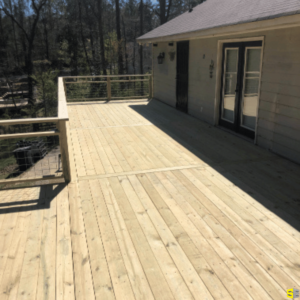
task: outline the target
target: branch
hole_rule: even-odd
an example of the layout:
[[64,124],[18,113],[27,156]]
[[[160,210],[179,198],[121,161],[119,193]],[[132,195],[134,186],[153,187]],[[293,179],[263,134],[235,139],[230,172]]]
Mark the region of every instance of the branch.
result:
[[166,21],[170,20],[169,19],[170,11],[170,9],[172,5],[172,0],[169,0],[168,9],[167,7],[167,12]]
[[12,14],[10,14],[6,8],[1,8],[0,10],[2,10],[6,15],[12,19],[12,21],[16,23],[18,27],[22,30],[25,35],[26,38],[29,42],[29,37],[23,26],[16,20]]
[[34,38],[36,26],[39,19],[40,12],[43,7],[47,2],[47,0],[45,0],[41,1],[38,7],[36,6],[35,1],[36,0],[32,0],[32,6],[33,6],[36,13],[36,18],[35,18],[31,29],[31,33],[29,43],[32,43]]

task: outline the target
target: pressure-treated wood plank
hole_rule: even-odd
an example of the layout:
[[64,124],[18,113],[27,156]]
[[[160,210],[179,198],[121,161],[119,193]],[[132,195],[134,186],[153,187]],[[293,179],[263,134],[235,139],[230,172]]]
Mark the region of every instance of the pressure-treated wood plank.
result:
[[105,138],[111,149],[115,155],[117,159],[123,170],[124,171],[131,171],[132,169],[126,158],[120,149],[119,150],[118,143],[114,141],[113,134],[106,129],[99,129]]
[[41,243],[40,254],[40,261],[38,282],[37,291],[37,299],[56,299],[55,291],[56,293],[56,251],[57,243],[56,245],[57,222],[57,197],[49,197],[51,193],[48,194],[48,199],[45,199],[45,204],[51,206],[45,210],[43,220],[43,227]]
[[209,244],[202,234],[198,231],[196,227],[189,219],[182,209],[182,203],[185,209],[185,199],[179,194],[177,189],[170,182],[163,173],[157,173],[155,174],[150,174],[147,176],[152,183],[163,198],[166,203],[177,219],[201,253],[206,262],[215,273],[233,298],[243,299],[251,299],[251,297],[239,282],[219,256]]
[[[226,289],[200,253],[185,231],[174,216],[163,200],[161,196],[145,175],[137,175],[137,177],[143,186],[150,198],[148,198],[148,205],[155,205],[157,210],[153,210],[156,214],[156,219],[152,218],[152,222],[164,222],[167,226],[163,232],[161,226],[157,226],[158,231],[166,244],[168,244],[168,249],[173,258],[178,263],[182,261],[186,257],[185,265],[189,270],[193,270],[193,283],[198,279],[197,286],[204,289],[204,283],[210,294],[206,296],[206,289],[202,291],[203,296],[208,298],[212,295],[214,297],[226,299],[232,299],[232,298]],[[200,291],[194,291],[196,296]],[[160,213],[161,217],[157,214],[157,211]],[[180,249],[184,252],[180,254]],[[175,252],[179,251],[179,253]]]
[[[125,223],[116,200],[113,194],[111,194],[111,197],[107,198],[106,201],[107,206],[114,229],[122,254],[125,266],[126,267],[131,284],[136,299],[155,300],[149,284],[141,263],[139,259],[137,251],[136,251],[128,230]],[[97,197],[98,193],[95,193],[95,197]]]
[[91,156],[90,155],[89,149],[86,141],[84,132],[82,130],[78,130],[77,132],[80,145],[81,149],[81,154],[84,162],[85,168],[87,175],[93,175],[98,173],[95,170],[95,168],[93,160]]
[[137,170],[141,169],[142,166],[145,166],[145,162],[141,160],[134,150],[131,145],[127,145],[127,144],[116,128],[108,128],[105,130],[107,130],[113,139],[119,150],[125,158],[132,170]]
[[[206,170],[211,173],[212,176],[216,177],[219,183],[220,184],[229,188],[235,192],[238,195],[244,199],[261,213],[269,219],[263,219],[266,224],[270,220],[276,224],[277,228],[281,228],[294,238],[300,243],[300,232],[288,224],[282,219],[278,217],[279,210],[278,206],[276,210],[275,204],[268,199],[265,198],[260,195],[258,198],[252,191],[254,190],[248,187],[244,184],[241,185],[241,181],[237,178],[233,178],[236,184],[233,184],[229,179],[234,177],[226,177],[221,173],[210,167],[207,167]],[[287,215],[285,211],[281,210],[280,213],[288,219],[292,217]],[[249,190],[253,196],[252,197],[247,193],[244,190]],[[278,213],[276,214],[269,209],[272,208],[272,210]],[[243,189],[238,186],[247,187]]]
[[87,245],[81,205],[79,202],[79,197],[76,183],[72,183],[68,185],[69,193],[70,212],[71,216],[70,220],[71,226],[72,249],[74,270],[74,279],[75,293],[76,299],[90,300],[94,300],[95,296],[89,256]]
[[131,130],[149,149],[159,160],[163,163],[164,167],[169,167],[173,166],[172,162],[159,151],[155,145],[154,145],[139,131],[134,127],[130,127],[129,130]]
[[[236,202],[217,187],[211,184],[211,181],[207,181],[205,177],[201,176],[201,170],[193,170],[192,173],[196,175],[199,180],[212,191],[214,192],[214,196],[217,196],[213,200],[217,205],[225,211],[236,224],[239,224],[240,229],[254,241],[264,251],[268,249],[268,255],[275,261],[283,255],[289,260],[293,262],[295,266],[300,259],[296,253],[285,244],[279,238],[258,222],[247,212],[242,210],[239,205],[238,201]],[[286,276],[282,275],[280,270],[277,266],[273,267],[273,271],[278,272],[277,275],[283,278],[278,281],[284,281]],[[278,265],[282,268],[282,260]],[[222,204],[217,198],[222,199]],[[290,284],[294,284],[291,281]],[[267,259],[264,261],[268,261]],[[251,225],[250,227],[249,222]]]
[[[222,190],[206,177],[202,176],[203,172],[202,170],[192,170],[192,171],[203,184],[209,188],[218,198],[222,199],[223,203],[229,208],[243,220],[239,224],[243,225],[243,230],[247,233],[251,234],[251,230],[255,238],[261,236],[268,242],[272,245],[273,244],[275,249],[282,253],[289,260],[294,263],[300,260],[297,249],[294,251],[292,245],[284,243],[283,241],[268,229],[258,220],[245,209],[240,203],[239,199],[235,199],[235,197],[231,197]],[[293,239],[294,244],[297,242]],[[261,244],[258,241],[257,244]],[[289,239],[286,240],[289,242]],[[256,234],[259,233],[259,235]]]
[[37,210],[34,211],[29,226],[30,228],[26,243],[25,252],[23,263],[22,270],[19,281],[18,293],[16,299],[36,299],[37,287],[39,266],[40,264],[40,252],[42,233],[43,225],[42,227],[43,219],[43,215],[44,211],[42,210],[40,205],[38,205]]
[[139,147],[125,131],[125,128],[121,127],[117,128],[114,128],[114,130],[117,134],[119,138],[119,139],[123,145],[126,145],[126,149],[132,158],[134,160],[135,160],[138,165],[139,170],[140,169],[150,169],[152,165],[151,161],[148,158],[139,148]]
[[[100,193],[99,188],[96,187],[97,191],[95,194],[94,201],[95,199],[95,208],[92,199],[86,199],[83,204],[83,208],[87,217],[92,219],[94,214],[97,219],[99,225],[99,229],[101,236],[103,247],[104,258],[107,262],[109,272],[113,286],[114,292],[116,299],[134,299],[134,296],[131,287],[127,272],[125,268],[121,253],[114,232],[107,210],[104,198],[109,197],[109,192],[103,189],[103,195]],[[86,188],[88,188],[88,184],[85,182],[79,185],[83,188],[86,187],[83,191],[87,194]],[[98,185],[97,181],[93,181],[89,184],[91,189],[95,184]],[[90,229],[86,226],[87,230]]]
[[[284,295],[285,290],[280,285],[284,286],[287,285],[293,285],[292,281],[287,278],[268,256],[261,251],[257,245],[244,235],[239,227],[232,221],[230,217],[227,217],[227,211],[223,209],[223,205],[219,208],[213,200],[217,200],[219,204],[223,204],[219,201],[219,198],[206,188],[204,184],[200,182],[197,178],[187,171],[181,171],[198,189],[197,193],[206,196],[202,198],[202,202],[209,210],[213,210],[218,215],[214,215],[218,220],[230,233],[249,253],[245,255],[244,251],[233,252],[236,254],[245,258],[250,254],[260,263],[257,270],[255,262],[247,266],[252,268],[252,275],[259,275],[258,279],[268,292],[274,299],[278,299]],[[195,189],[189,187],[193,190]],[[219,210],[222,209],[222,212]]]
[[108,159],[102,145],[96,137],[94,129],[91,129],[85,132],[85,136],[87,141],[87,145],[89,149],[89,152],[96,170],[97,174],[109,173],[113,173],[114,171],[109,160]]
[[[283,254],[284,256],[286,252],[286,258],[284,261],[290,266],[289,260],[294,263],[295,267],[297,265],[297,261],[300,261],[299,254],[299,248],[298,250],[299,242],[291,235],[290,235],[279,226],[266,216],[257,209],[251,205],[243,198],[238,196],[235,192],[230,189],[219,180],[214,175],[203,169],[197,171],[207,177],[211,181],[207,184],[213,183],[224,192],[228,195],[229,196],[222,197],[223,201],[227,199],[227,197],[230,196],[228,206],[232,207],[246,222],[250,223],[253,228],[271,244],[274,244],[276,249]],[[295,268],[295,272],[300,271]],[[279,265],[282,266],[283,262]]]
[[3,277],[5,268],[5,267],[8,257],[10,246],[13,240],[13,238],[14,232],[17,226],[18,217],[18,213],[12,214],[8,214],[9,210],[6,210],[5,219],[4,217],[3,222],[0,233],[0,241],[1,239],[0,248],[0,283]]
[[177,267],[174,263],[164,244],[156,230],[147,213],[130,183],[127,177],[119,177],[119,180],[123,188],[139,222],[150,245],[160,267],[163,272],[171,290],[172,290],[175,299],[194,299],[184,280],[179,271]]
[[96,299],[100,299],[104,298],[111,299],[115,299],[115,294],[111,277],[102,237],[98,224],[96,213],[93,206],[91,193],[90,191],[89,182],[79,182],[80,197],[82,210],[85,229],[87,242],[88,247],[89,257],[93,279],[93,283],[95,294]]
[[[4,267],[5,266],[4,272],[2,278],[2,282],[0,279],[0,298],[4,300],[9,299],[16,299],[19,284],[19,280],[23,264],[23,260],[25,252],[27,237],[29,229],[29,224],[31,219],[32,213],[26,209],[26,204],[24,204],[24,207],[20,209],[20,212],[14,214],[18,214],[18,219],[16,228],[14,233],[13,240],[9,248],[8,259],[5,264],[1,265]],[[1,237],[1,244],[3,243],[5,246],[5,242]],[[7,210],[7,214],[9,214],[9,210]]]
[[74,154],[75,164],[76,168],[77,176],[86,176],[87,174],[85,167],[80,145],[76,130],[73,130],[71,133],[72,145],[72,149]]
[[[200,232],[201,232],[208,242],[215,250],[229,268],[253,298],[254,299],[270,299],[270,297],[262,287],[255,279],[249,271],[248,271],[234,254],[224,243],[220,238],[218,234],[213,231],[204,219],[204,218],[209,217],[210,213],[201,203],[202,198],[198,192],[198,199],[194,196],[190,190],[191,186],[186,185],[184,178],[180,178],[180,180],[171,172],[166,172],[164,174],[182,196],[184,199],[180,205],[185,212]],[[216,218],[214,221],[217,222]]]
[[125,127],[124,130],[126,133],[134,143],[135,145],[135,149],[137,149],[139,150],[139,154],[143,156],[148,162],[150,166],[150,168],[159,168],[164,167],[163,163],[161,162],[159,158],[148,149],[144,144],[130,129],[130,127]]
[[114,172],[122,172],[123,170],[115,154],[111,148],[109,144],[103,134],[99,128],[96,128],[94,132],[95,133],[94,138],[95,139],[99,139],[99,141],[105,152],[113,169]]
[[117,202],[121,212],[126,225],[129,230],[130,235],[135,247],[151,288],[154,296],[157,299],[175,299],[169,287],[164,275],[161,270],[154,255],[152,250],[134,213],[128,201],[127,197],[119,183],[118,179],[114,177],[115,178],[105,179],[101,180],[101,186],[104,182],[105,185],[103,187],[111,191],[109,193],[113,193]]
[[57,196],[57,236],[56,238],[57,242],[56,275],[56,300],[65,299],[75,299],[74,290],[74,285],[72,253],[71,241],[70,228],[69,205],[68,196],[68,189],[65,185]]

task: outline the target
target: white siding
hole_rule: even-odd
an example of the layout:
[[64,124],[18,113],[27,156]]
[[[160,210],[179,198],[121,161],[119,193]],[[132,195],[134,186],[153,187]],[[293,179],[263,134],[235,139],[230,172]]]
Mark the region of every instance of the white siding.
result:
[[[229,36],[225,39],[261,36],[265,36],[264,56],[262,73],[261,92],[258,117],[257,144],[300,163],[300,27],[295,28],[275,30],[237,36]],[[190,40],[189,73],[189,92],[188,113],[210,124],[214,123],[217,52],[218,38]],[[176,58],[172,63],[167,54],[171,48],[167,43],[158,43],[158,47],[154,47],[154,97],[175,107],[176,101]],[[166,57],[162,65],[157,65],[157,57],[160,52],[165,52]],[[212,79],[210,77],[209,65],[213,59],[215,66]],[[176,50],[176,42],[173,46]]]

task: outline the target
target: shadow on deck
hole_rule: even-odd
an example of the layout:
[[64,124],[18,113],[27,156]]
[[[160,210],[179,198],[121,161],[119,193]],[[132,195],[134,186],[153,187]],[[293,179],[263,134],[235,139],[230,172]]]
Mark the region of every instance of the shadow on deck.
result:
[[[244,140],[213,126],[203,123],[189,115],[186,115],[162,103],[152,101],[147,106],[143,105],[131,105],[130,108],[135,111],[202,160],[240,189],[300,232],[300,167],[299,165],[254,145],[251,141]],[[166,117],[166,110],[168,113]]]

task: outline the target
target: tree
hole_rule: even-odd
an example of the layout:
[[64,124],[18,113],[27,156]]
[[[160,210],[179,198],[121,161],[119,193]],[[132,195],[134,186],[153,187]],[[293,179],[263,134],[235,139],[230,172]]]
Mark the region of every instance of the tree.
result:
[[172,5],[172,0],[169,0],[167,5],[167,1],[165,0],[159,0],[159,6],[157,10],[156,9],[156,14],[157,14],[160,20],[160,23],[161,25],[165,23],[169,20],[170,12]]
[[122,46],[121,28],[120,21],[120,9],[119,0],[115,0],[116,10],[116,28],[118,44],[118,70],[119,74],[123,74],[123,63]]
[[28,78],[29,99],[32,100],[33,98],[33,83],[32,79],[33,71],[33,61],[32,57],[34,44],[34,38],[35,40],[37,26],[42,8],[47,4],[47,0],[31,0],[31,6],[33,13],[31,16],[32,22],[29,26],[29,30],[26,30],[25,26],[14,17],[12,6],[7,4],[11,4],[11,1],[8,2],[4,0],[2,3],[1,11],[2,9],[6,15],[11,18],[11,19],[20,29],[23,33],[27,41],[28,45],[26,53],[26,67]]
[[[140,12],[140,35],[143,35],[143,29],[144,21],[143,23],[144,9],[143,0],[140,0],[140,8],[139,6]],[[139,48],[140,62],[140,74],[143,74],[143,46],[141,43]]]
[[102,66],[103,74],[106,75],[107,75],[106,66],[105,52],[104,41],[103,27],[102,14],[102,0],[97,0],[97,4],[98,14],[96,17],[98,20],[98,26],[100,45],[100,51]]
[[40,65],[39,66],[38,70],[35,75],[32,76],[33,80],[37,83],[38,98],[44,105],[44,116],[46,117],[55,115],[57,112],[57,100],[56,83],[58,72],[57,70],[53,71],[48,67],[48,70],[46,70],[50,63],[47,61],[43,61],[39,62],[35,62]]

